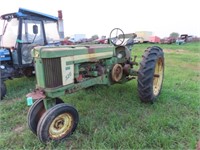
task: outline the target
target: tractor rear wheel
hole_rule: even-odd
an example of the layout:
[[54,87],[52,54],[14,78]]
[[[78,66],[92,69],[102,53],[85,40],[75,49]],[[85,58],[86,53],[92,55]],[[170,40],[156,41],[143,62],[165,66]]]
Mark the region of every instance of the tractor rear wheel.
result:
[[163,51],[160,47],[154,46],[149,48],[144,52],[143,58],[140,64],[140,67],[138,73],[138,88],[139,96],[142,102],[149,102],[153,103],[160,93],[162,88],[162,85],[164,77],[164,55]]
[[6,86],[3,80],[1,82],[1,99],[2,101],[5,96],[7,91]]
[[70,136],[75,130],[78,124],[79,118],[79,116],[77,110],[73,107],[69,105],[63,103],[54,106],[46,111],[40,120],[38,124],[37,130],[37,134],[41,142],[45,143],[51,140],[56,141],[60,141]]
[[[35,134],[37,134],[37,129],[38,123],[40,119],[45,112],[46,111],[43,101],[43,99],[39,99],[41,100],[36,100],[32,106],[30,108],[28,112],[27,118],[28,122],[29,129]],[[57,98],[56,99],[56,104],[64,103],[61,99]]]

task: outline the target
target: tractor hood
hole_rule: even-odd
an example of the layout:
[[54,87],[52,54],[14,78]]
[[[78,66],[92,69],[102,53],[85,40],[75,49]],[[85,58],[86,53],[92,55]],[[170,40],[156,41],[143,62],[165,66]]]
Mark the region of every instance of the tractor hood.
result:
[[54,58],[63,57],[67,57],[73,61],[90,61],[90,60],[94,61],[100,59],[113,57],[115,47],[114,46],[105,44],[105,45],[87,45],[69,46],[50,47],[41,46],[37,47],[35,47],[32,51],[32,56],[36,58]]

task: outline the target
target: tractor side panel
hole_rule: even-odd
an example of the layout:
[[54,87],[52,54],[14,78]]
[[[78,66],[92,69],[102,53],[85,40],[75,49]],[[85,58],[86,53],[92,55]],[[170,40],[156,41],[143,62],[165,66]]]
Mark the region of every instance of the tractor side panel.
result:
[[65,62],[69,61],[73,61],[73,57],[62,57],[61,60],[62,76],[62,83],[63,85],[67,85],[73,83],[74,83],[74,64],[71,64],[69,65]]
[[[99,47],[91,46],[77,46],[71,47],[67,46],[63,47],[38,47],[33,50],[32,53],[36,60],[38,59],[41,61],[34,61],[36,62],[35,67],[36,65],[36,75],[38,87],[47,88],[61,88],[65,86],[73,84],[75,85],[75,79],[79,81],[80,83],[79,77],[84,79],[83,75],[79,75],[80,69],[79,71],[79,66],[85,63],[87,67],[95,66],[97,65],[92,65],[103,59],[109,59],[113,57],[114,51],[114,47],[108,45],[106,46],[97,46]],[[93,71],[94,74],[89,74],[95,77],[99,76],[95,75],[97,71]],[[101,72],[102,67],[98,66],[100,70],[99,72]],[[37,73],[37,70],[39,70],[40,74]]]

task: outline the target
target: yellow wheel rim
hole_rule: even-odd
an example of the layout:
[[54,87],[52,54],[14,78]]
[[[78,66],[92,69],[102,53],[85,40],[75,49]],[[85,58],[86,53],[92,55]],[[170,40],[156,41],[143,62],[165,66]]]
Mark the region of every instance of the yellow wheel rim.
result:
[[112,72],[112,80],[116,82],[120,81],[122,77],[123,73],[123,69],[121,65],[122,64],[117,64],[113,67]]
[[154,74],[153,87],[153,93],[156,97],[159,93],[162,85],[163,75],[163,70],[164,72],[163,66],[163,62],[162,58],[159,58],[156,63]]
[[56,117],[51,124],[49,128],[49,134],[52,139],[58,139],[62,138],[68,134],[72,129],[73,125],[73,120],[72,116],[68,113],[63,113],[65,114],[62,114]]

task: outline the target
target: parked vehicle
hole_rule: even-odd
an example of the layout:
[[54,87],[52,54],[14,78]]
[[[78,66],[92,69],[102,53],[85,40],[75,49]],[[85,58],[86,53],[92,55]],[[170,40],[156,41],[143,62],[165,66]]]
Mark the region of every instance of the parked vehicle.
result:
[[135,38],[134,39],[134,43],[139,44],[144,42],[144,39],[141,37],[137,37]]
[[174,38],[170,37],[166,37],[160,40],[161,44],[171,44],[175,42],[177,40]]
[[149,40],[150,43],[160,43],[161,42],[159,37],[157,36],[151,36]]
[[61,44],[64,45],[72,45],[76,44],[68,39],[63,39],[65,40],[61,41]]
[[139,37],[143,39],[143,42],[140,43],[144,43],[149,42],[149,40],[153,33],[150,31],[139,31],[135,32],[138,38]]
[[[61,35],[65,35],[59,31],[57,26],[62,22],[62,18],[56,17],[46,14],[26,9],[20,7],[18,12],[14,13],[5,14],[0,16],[0,20],[3,25],[3,31],[0,36],[0,60],[1,66],[0,64],[1,78],[1,101],[6,94],[6,87],[4,82],[5,80],[23,76],[23,75],[28,76],[32,76],[34,73],[33,57],[32,59],[31,51],[35,46],[39,46],[59,44]],[[61,13],[59,10],[59,15],[62,16]]]
[[74,43],[81,43],[81,40],[86,38],[86,35],[84,34],[75,34],[68,40]]
[[27,95],[27,102],[35,101],[28,111],[28,125],[31,131],[38,136],[39,140],[44,143],[51,141],[60,141],[68,137],[76,130],[79,120],[79,115],[77,110],[72,106],[64,103],[59,97],[73,93],[82,89],[97,85],[105,85],[109,86],[115,84],[120,84],[125,83],[133,79],[138,79],[138,95],[142,102],[146,102],[153,103],[160,93],[161,92],[164,75],[164,52],[159,46],[148,47],[145,51],[141,61],[139,71],[135,66],[139,64],[136,61],[136,55],[132,60],[131,55],[131,45],[125,45],[127,44],[134,43],[129,39],[137,36],[133,33],[126,36],[121,29],[116,28],[111,31],[109,41],[113,44],[103,44],[99,45],[95,44],[89,45],[75,45],[72,47],[68,46],[56,47],[35,47],[32,52],[35,61],[37,88],[32,92]]
[[101,38],[94,40],[94,43],[99,44],[107,44],[107,41],[106,36],[102,36]]
[[185,43],[188,42],[192,42],[193,40],[193,36],[188,36],[188,34],[184,34],[180,35],[180,36],[176,41],[176,43],[180,45]]
[[96,39],[94,42],[94,43],[99,44],[106,44],[107,40],[108,39]]

